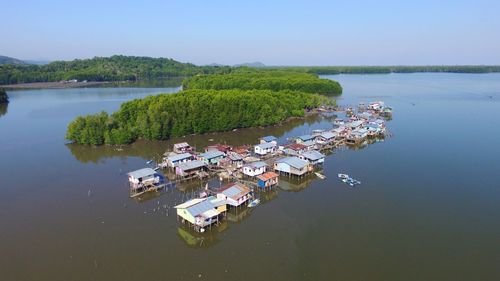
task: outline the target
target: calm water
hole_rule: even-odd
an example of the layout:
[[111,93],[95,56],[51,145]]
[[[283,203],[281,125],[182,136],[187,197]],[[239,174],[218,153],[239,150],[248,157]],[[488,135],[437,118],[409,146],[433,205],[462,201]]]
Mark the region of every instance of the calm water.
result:
[[[356,104],[361,101],[383,100],[394,108],[394,119],[387,124],[394,137],[358,150],[343,149],[330,154],[325,163],[326,181],[310,177],[301,181],[283,180],[279,190],[260,195],[264,203],[256,209],[230,213],[222,226],[200,235],[178,226],[172,206],[190,196],[203,183],[193,182],[141,200],[129,200],[125,172],[146,166],[146,160],[157,157],[176,140],[165,142],[139,142],[122,150],[110,147],[93,148],[65,144],[64,135],[67,124],[77,115],[116,110],[123,101],[163,92],[175,92],[177,88],[125,88],[42,90],[8,92],[12,103],[0,109],[0,251],[0,279],[9,280],[500,280],[500,149],[498,145],[500,117],[500,74],[392,74],[388,75],[351,75],[331,76],[343,85],[344,93],[339,104]],[[259,136],[272,133],[282,140],[318,128],[329,128],[329,120],[317,116],[301,120],[294,120],[282,126],[184,138],[198,147],[206,146],[208,139],[235,144],[255,143]],[[336,179],[337,172],[347,172],[364,183],[353,190]]]

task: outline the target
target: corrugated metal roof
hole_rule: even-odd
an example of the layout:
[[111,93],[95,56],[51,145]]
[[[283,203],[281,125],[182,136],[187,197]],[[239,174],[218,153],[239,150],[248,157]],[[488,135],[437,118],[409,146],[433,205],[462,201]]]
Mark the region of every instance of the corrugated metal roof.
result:
[[268,165],[266,163],[262,161],[258,161],[258,162],[249,163],[244,166],[248,166],[253,168],[257,168],[257,169]]
[[179,209],[187,208],[194,205],[199,203],[205,200],[208,200],[205,198],[196,198],[187,201],[181,204],[175,206],[174,208],[181,208]]
[[209,201],[216,207],[223,206],[221,205],[226,205],[227,203],[228,202],[224,199],[214,199]]
[[326,139],[331,139],[335,137],[335,134],[331,132],[324,132],[321,134],[321,138],[322,137]]
[[325,155],[324,155],[318,151],[314,150],[310,151],[308,151],[301,154],[303,157],[313,161],[315,161],[325,157]]
[[130,172],[127,174],[132,177],[137,179],[156,174],[156,173],[157,172],[150,168],[145,168]]
[[305,141],[310,140],[314,138],[312,135],[304,135],[297,137],[303,141]]
[[308,165],[308,162],[297,157],[287,157],[279,159],[278,160],[274,162],[279,163],[285,163],[295,168],[300,169],[301,169]]
[[223,189],[219,192],[227,197],[231,198],[235,200],[236,200],[245,195],[251,192],[251,190],[246,186],[242,184],[235,182],[237,183],[231,183],[222,188]]
[[215,206],[205,198],[206,199],[202,201],[191,206],[186,208],[186,209],[191,215],[195,217],[199,215],[208,211],[216,209],[215,208]]
[[166,158],[170,161],[173,162],[181,160],[192,157],[193,156],[189,153],[181,153],[183,154],[172,155]]
[[207,165],[201,161],[197,160],[193,160],[195,161],[184,162],[186,163],[180,163],[178,167],[180,169],[184,171],[186,171],[199,168]]
[[256,146],[261,148],[262,149],[266,149],[270,148],[275,147],[275,144],[271,142],[266,142],[268,143],[264,143],[256,145]]
[[279,176],[279,175],[273,172],[267,172],[261,175],[257,176],[257,178],[263,181],[267,181],[268,180]]
[[189,147],[189,144],[186,142],[181,142],[183,143],[178,143],[174,144],[174,148],[178,148]]
[[210,159],[219,157],[224,156],[224,153],[220,151],[216,150],[212,151],[210,151],[200,154],[200,157],[202,157],[206,159]]
[[351,128],[361,126],[364,122],[360,120],[356,120],[358,121],[354,121],[350,123],[346,124],[346,126],[351,127]]
[[259,139],[266,141],[267,142],[276,141],[277,139],[276,137],[272,136],[265,136]]
[[243,160],[243,157],[239,154],[235,152],[229,152],[228,155],[229,158],[234,161],[238,161]]
[[311,140],[306,141],[302,142],[303,145],[308,146],[313,146],[316,144]]

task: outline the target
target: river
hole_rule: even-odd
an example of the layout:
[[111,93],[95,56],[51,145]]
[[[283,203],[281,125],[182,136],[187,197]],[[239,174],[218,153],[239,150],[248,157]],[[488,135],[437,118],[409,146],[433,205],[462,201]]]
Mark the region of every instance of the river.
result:
[[[172,206],[192,195],[203,184],[194,181],[140,200],[129,199],[126,172],[146,166],[146,160],[157,158],[176,141],[185,140],[200,148],[210,143],[207,139],[234,144],[255,144],[259,136],[273,134],[283,142],[289,137],[332,126],[328,118],[313,116],[274,127],[245,129],[232,132],[195,136],[160,142],[141,141],[121,149],[114,147],[90,147],[66,144],[64,137],[67,124],[78,115],[117,110],[122,102],[162,92],[176,92],[180,88],[99,88],[9,91],[10,103],[0,109],[0,250],[1,280],[432,280],[500,280],[500,148],[498,144],[500,117],[500,74],[453,74],[417,73],[412,74],[354,75],[324,76],[339,81],[345,90],[337,102],[342,105],[381,100],[394,108],[394,119],[386,124],[394,136],[360,149],[340,149],[329,155],[324,165],[325,181],[311,176],[299,181],[283,179],[279,190],[260,195],[264,203],[252,210],[233,211],[222,225],[203,234],[198,234],[179,226]],[[362,185],[352,189],[335,178],[338,172],[345,172],[362,181]]]

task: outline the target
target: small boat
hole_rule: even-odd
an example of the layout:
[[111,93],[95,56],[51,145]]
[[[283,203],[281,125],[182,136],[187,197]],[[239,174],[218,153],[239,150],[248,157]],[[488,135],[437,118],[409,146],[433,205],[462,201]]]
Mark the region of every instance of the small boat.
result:
[[339,179],[343,182],[347,184],[352,187],[354,187],[356,185],[360,185],[361,183],[360,181],[353,178],[346,174],[343,174],[339,173],[338,176]]
[[260,204],[260,199],[254,199],[256,200],[251,201],[247,206],[250,208],[254,207]]
[[315,174],[318,178],[323,179],[327,178],[326,177],[326,176],[320,173],[316,172],[315,173]]
[[150,164],[153,162],[153,159],[150,160],[145,163]]
[[338,177],[341,179],[348,179],[349,177],[349,175],[340,173],[339,172]]

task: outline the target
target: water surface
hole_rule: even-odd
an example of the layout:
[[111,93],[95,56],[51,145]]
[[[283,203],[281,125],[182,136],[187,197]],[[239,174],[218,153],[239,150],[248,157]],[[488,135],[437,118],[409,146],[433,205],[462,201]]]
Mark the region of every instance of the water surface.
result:
[[[66,145],[64,136],[67,124],[78,115],[117,110],[123,101],[163,92],[174,92],[179,88],[112,88],[9,91],[11,103],[0,110],[0,169],[1,275],[4,280],[356,280],[498,280],[500,276],[500,184],[500,149],[497,144],[500,134],[496,127],[500,122],[500,74],[425,74],[348,75],[328,76],[342,83],[344,93],[338,103],[345,104],[381,100],[394,107],[394,119],[387,124],[394,137],[358,150],[342,149],[328,155],[324,169],[327,179],[322,181],[310,175],[301,181],[283,178],[280,189],[261,195],[264,204],[253,210],[233,211],[219,228],[200,235],[180,226],[171,207],[192,195],[203,183],[191,182],[165,192],[135,200],[128,198],[125,172],[146,166],[147,159],[159,157],[174,141],[185,140],[200,148],[209,143],[208,139],[235,144],[254,144],[259,136],[273,134],[283,143],[288,137],[331,126],[329,120],[314,115],[304,120],[293,120],[281,126],[247,129],[223,133],[189,137],[162,142],[140,142],[124,148]],[[357,188],[350,188],[335,178],[338,172],[347,172],[364,183]],[[209,183],[214,186],[220,184],[216,180]]]

